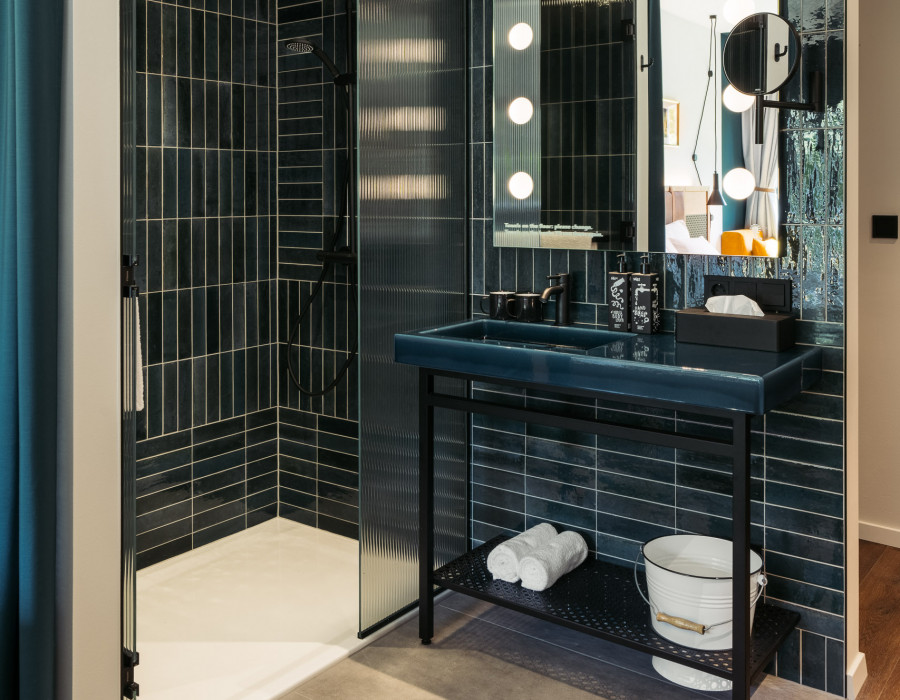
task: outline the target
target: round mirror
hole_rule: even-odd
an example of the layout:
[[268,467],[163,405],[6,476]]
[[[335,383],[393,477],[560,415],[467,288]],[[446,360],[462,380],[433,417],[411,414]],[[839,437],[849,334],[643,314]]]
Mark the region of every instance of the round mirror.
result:
[[778,15],[770,13],[760,13],[749,16],[736,25],[729,35],[724,48],[723,67],[729,82],[740,92],[751,95],[767,95],[778,91],[790,80],[800,64],[801,44],[799,33],[790,23]]

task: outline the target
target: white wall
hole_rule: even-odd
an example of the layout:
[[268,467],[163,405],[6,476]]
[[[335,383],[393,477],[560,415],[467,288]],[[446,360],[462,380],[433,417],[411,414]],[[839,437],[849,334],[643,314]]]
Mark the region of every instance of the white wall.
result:
[[900,107],[900,94],[896,89],[896,65],[900,58],[900,46],[896,41],[896,28],[900,22],[900,4],[893,0],[869,0],[861,4],[860,45],[859,109],[863,119],[859,142],[860,176],[859,209],[859,332],[861,365],[859,379],[860,536],[900,548],[900,452],[894,439],[900,422],[900,368],[897,363],[900,329],[893,306],[900,295],[900,242],[889,240],[876,240],[871,238],[871,215],[876,214],[900,214],[900,173],[897,168],[900,152],[896,115]]
[[58,419],[60,428],[58,570],[59,685],[56,697],[75,700],[114,700],[120,697],[119,676],[121,653],[119,625],[120,471],[120,424],[119,355],[120,351],[119,232],[119,8],[117,0],[66,3],[63,147],[63,171],[61,176],[60,335],[61,407]]

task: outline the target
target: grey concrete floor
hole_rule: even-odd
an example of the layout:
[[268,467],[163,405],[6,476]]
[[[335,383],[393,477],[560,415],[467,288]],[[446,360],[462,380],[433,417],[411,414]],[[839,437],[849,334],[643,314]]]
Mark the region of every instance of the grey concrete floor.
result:
[[[407,622],[284,696],[281,700],[489,700],[579,700],[598,697],[607,700],[689,700],[730,698],[730,693],[697,692],[669,683],[654,672],[648,655],[457,594],[442,596],[435,610],[435,637],[431,646],[422,646],[417,636],[417,619]],[[754,694],[755,700],[832,700],[837,697],[770,676],[759,679]]]

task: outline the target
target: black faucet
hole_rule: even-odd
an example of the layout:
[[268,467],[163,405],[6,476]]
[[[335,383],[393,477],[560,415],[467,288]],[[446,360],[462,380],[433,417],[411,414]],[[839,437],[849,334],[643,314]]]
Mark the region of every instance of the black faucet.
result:
[[545,289],[541,294],[540,298],[542,302],[546,303],[552,295],[556,295],[556,314],[555,325],[559,326],[570,325],[569,306],[569,301],[570,277],[569,273],[561,273],[553,275],[549,275],[547,279],[558,283]]

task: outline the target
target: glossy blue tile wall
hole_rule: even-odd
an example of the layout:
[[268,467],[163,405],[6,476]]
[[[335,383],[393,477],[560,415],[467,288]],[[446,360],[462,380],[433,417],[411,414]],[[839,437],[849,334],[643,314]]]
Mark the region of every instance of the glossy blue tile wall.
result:
[[[702,304],[703,274],[791,278],[799,342],[823,346],[826,370],[822,382],[798,398],[754,422],[752,438],[753,501],[752,538],[765,552],[769,599],[799,612],[803,619],[770,668],[782,677],[841,695],[844,691],[845,588],[844,457],[844,85],[843,0],[786,0],[783,11],[801,32],[805,54],[801,75],[816,68],[827,72],[827,114],[782,113],[783,170],[787,255],[779,260],[653,254],[651,266],[662,274],[665,330],[674,329],[674,310]],[[656,535],[684,531],[730,536],[730,466],[713,457],[478,417],[472,426],[472,536],[476,545],[500,532],[514,533],[543,519],[582,533],[598,556],[630,565],[641,542]],[[496,248],[492,244],[491,175],[491,0],[470,0],[471,33],[470,60],[472,214],[471,229],[473,309],[482,293],[495,289],[540,290],[546,286],[546,274],[562,271],[574,273],[574,321],[589,326],[606,326],[606,271],[613,269],[614,253]],[[513,404],[537,405],[548,402],[576,414],[599,415],[617,411],[616,420],[713,432],[721,427],[684,412],[653,412],[594,404],[562,404],[552,395],[519,394],[484,385],[474,391]],[[785,99],[802,98],[804,82],[798,77],[794,90]],[[597,0],[598,9],[616,5],[615,0]],[[637,256],[629,253],[629,269],[637,269]]]
[[[332,57],[340,71],[348,72],[345,2],[341,0],[277,0],[278,39],[278,232],[278,338],[283,342],[289,337],[301,306],[307,302],[322,269],[314,254],[324,247],[336,229],[346,170],[346,110],[341,92],[316,56],[287,52],[285,42],[302,38],[310,39]],[[289,379],[283,351],[279,356],[280,454],[280,515],[353,538],[358,532],[358,360],[334,389],[322,397],[302,395]],[[357,337],[353,287],[345,268],[334,267],[325,279],[324,286],[301,323],[292,361],[306,390],[319,391],[335,377]],[[336,247],[346,244],[346,225]]]
[[275,516],[277,506],[276,314],[275,213],[276,141],[274,23],[274,3],[267,0],[221,0],[217,2],[137,0],[137,245],[146,407],[138,416],[138,564],[143,567]]

